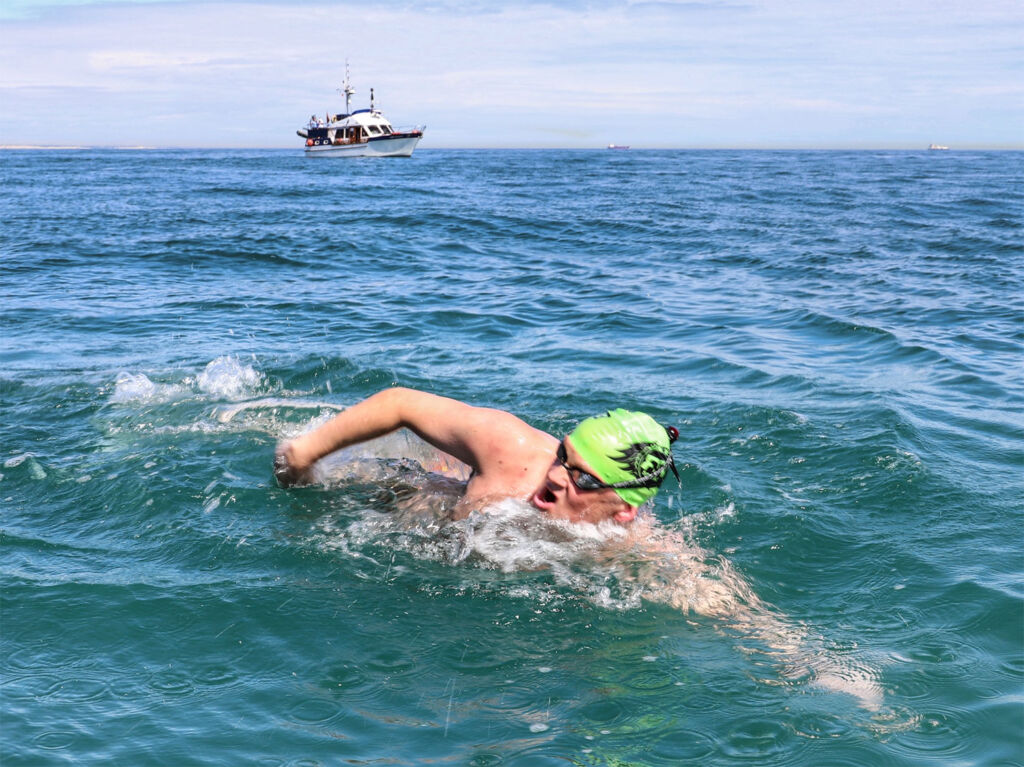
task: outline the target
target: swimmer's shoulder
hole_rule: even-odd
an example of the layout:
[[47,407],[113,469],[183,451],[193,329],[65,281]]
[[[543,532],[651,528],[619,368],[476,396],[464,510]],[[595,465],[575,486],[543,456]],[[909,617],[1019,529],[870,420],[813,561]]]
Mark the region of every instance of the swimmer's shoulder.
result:
[[480,408],[480,421],[477,428],[483,431],[479,436],[487,455],[500,461],[513,460],[520,462],[534,459],[539,455],[543,455],[545,459],[557,449],[558,439],[552,435],[532,426],[513,414],[497,409]]
[[559,441],[552,436],[531,426],[513,415],[495,410],[492,416],[486,419],[488,433],[479,446],[479,459],[467,487],[467,496],[463,505],[478,507],[481,503],[510,498],[526,498],[535,490],[550,468]]

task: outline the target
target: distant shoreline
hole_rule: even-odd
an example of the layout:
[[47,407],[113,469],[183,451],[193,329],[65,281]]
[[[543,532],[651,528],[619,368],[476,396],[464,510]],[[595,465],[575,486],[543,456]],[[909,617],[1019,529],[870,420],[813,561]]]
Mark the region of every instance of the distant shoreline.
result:
[[92,150],[99,149],[122,150],[133,150],[156,149],[156,147],[138,146],[100,146],[78,145],[59,146],[47,145],[0,145],[0,150]]

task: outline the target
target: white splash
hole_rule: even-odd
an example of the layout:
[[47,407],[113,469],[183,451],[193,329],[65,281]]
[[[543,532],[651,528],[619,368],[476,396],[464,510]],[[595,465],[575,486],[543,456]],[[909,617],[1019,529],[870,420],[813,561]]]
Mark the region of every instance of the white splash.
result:
[[235,357],[229,355],[217,358],[210,362],[196,380],[199,390],[211,395],[230,399],[237,399],[251,394],[264,382],[264,375],[249,365],[244,365]]
[[14,456],[6,460],[3,464],[4,468],[15,468],[20,465],[26,460],[30,459],[32,456],[31,452]]
[[47,478],[47,473],[36,459],[32,453],[25,453],[9,458],[4,462],[3,466],[8,469],[15,468],[25,462],[30,477],[37,480],[41,480]]
[[170,400],[181,396],[187,389],[181,384],[159,384],[152,381],[149,377],[142,373],[134,374],[126,372],[120,372],[117,377],[114,389],[109,398],[109,402],[119,404],[161,402]]
[[[218,422],[225,424],[230,422],[237,416],[244,413],[278,409],[304,409],[325,410],[333,412],[343,410],[345,407],[336,404],[317,401],[278,397],[267,397],[259,399],[246,401],[223,407],[217,409],[215,414]],[[302,430],[308,430],[308,424]]]
[[108,401],[113,404],[157,404],[181,399],[197,393],[223,399],[239,399],[254,395],[265,382],[265,375],[250,365],[244,364],[235,357],[229,355],[215,358],[196,376],[186,375],[178,382],[164,383],[155,382],[147,374],[123,371],[119,373]]

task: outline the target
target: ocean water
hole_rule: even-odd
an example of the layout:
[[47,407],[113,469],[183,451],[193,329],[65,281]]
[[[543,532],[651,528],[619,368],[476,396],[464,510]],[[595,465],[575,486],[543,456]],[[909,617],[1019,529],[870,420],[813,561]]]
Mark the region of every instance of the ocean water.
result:
[[[1009,152],[420,151],[407,160],[307,159],[298,151],[9,151],[0,153],[0,762],[15,765],[334,765],[338,764],[595,765],[1022,765],[1024,757],[1024,154]],[[556,435],[610,406],[643,409],[682,432],[674,450],[680,469],[632,531],[555,524],[512,499],[454,523],[447,518],[459,484],[435,472],[437,455],[403,434],[325,460],[317,485],[284,491],[271,478],[274,446],[382,387],[413,386],[511,412]]]

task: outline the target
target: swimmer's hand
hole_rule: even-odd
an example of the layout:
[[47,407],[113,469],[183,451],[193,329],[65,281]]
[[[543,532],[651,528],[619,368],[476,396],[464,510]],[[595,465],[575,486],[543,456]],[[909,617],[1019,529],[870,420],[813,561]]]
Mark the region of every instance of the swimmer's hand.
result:
[[296,444],[296,440],[278,446],[276,450],[273,465],[275,478],[281,487],[288,487],[309,484],[313,481],[312,476],[313,461],[308,460],[302,453],[301,449]]

